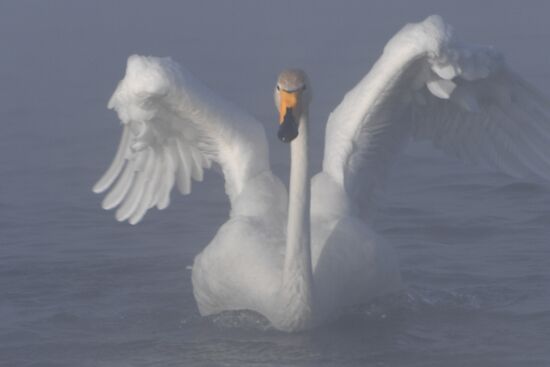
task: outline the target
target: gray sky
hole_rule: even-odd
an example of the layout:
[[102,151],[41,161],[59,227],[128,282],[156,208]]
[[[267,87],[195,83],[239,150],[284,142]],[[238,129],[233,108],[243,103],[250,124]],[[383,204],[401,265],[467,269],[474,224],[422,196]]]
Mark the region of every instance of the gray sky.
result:
[[[389,38],[407,22],[420,20],[430,14],[438,13],[454,26],[462,39],[484,44],[492,44],[502,51],[514,69],[550,95],[550,26],[548,22],[550,1],[442,1],[438,0],[330,1],[76,1],[4,1],[0,5],[0,106],[1,128],[0,163],[11,180],[6,185],[18,192],[26,187],[19,185],[22,176],[12,174],[22,167],[29,171],[52,166],[86,167],[83,184],[90,185],[110,161],[118,140],[119,131],[115,114],[105,108],[117,81],[123,76],[127,56],[136,53],[173,57],[219,93],[256,115],[274,136],[276,116],[272,98],[272,87],[278,71],[287,66],[302,67],[310,74],[314,90],[312,119],[319,124],[314,139],[319,163],[326,117],[346,92],[367,72]],[[272,157],[286,157],[284,147],[272,143]]]
[[[266,126],[275,172],[288,174],[288,147],[276,140],[277,118],[272,93],[277,73],[286,66],[301,67],[310,75],[314,97],[312,104],[313,166],[319,169],[326,118],[345,93],[368,71],[390,37],[407,22],[417,21],[437,12],[467,41],[492,45],[503,52],[512,68],[550,96],[550,0],[390,0],[374,1],[280,0],[276,1],[146,0],[0,0],[0,271],[0,321],[0,358],[17,359],[9,365],[42,364],[75,366],[105,360],[110,365],[126,365],[134,361],[175,360],[214,354],[224,364],[229,356],[238,362],[255,355],[278,359],[280,352],[289,352],[287,358],[360,358],[362,362],[438,365],[468,363],[488,351],[479,365],[524,364],[547,356],[548,329],[542,320],[548,320],[547,254],[548,194],[533,185],[507,185],[491,191],[474,175],[463,181],[465,168],[447,160],[417,159],[392,182],[404,187],[419,177],[446,174],[441,182],[416,181],[421,190],[404,192],[393,188],[394,205],[386,213],[384,236],[393,232],[407,283],[428,290],[407,300],[399,320],[361,322],[348,333],[300,334],[288,338],[267,333],[248,349],[237,333],[191,321],[199,317],[192,295],[189,271],[184,268],[211,238],[228,211],[221,178],[211,175],[188,196],[173,195],[174,201],[166,212],[151,211],[139,226],[117,223],[111,214],[100,210],[101,198],[90,190],[111,161],[121,133],[116,114],[105,107],[124,71],[127,57],[134,53],[173,57],[217,92],[257,116]],[[482,176],[485,183],[508,182],[500,177]],[[503,307],[520,309],[507,320]],[[441,287],[457,288],[458,293],[436,292]]]

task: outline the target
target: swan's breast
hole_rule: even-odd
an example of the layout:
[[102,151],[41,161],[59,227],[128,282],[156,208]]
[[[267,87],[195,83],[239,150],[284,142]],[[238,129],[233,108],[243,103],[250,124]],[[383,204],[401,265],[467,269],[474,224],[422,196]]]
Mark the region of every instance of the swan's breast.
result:
[[273,294],[279,289],[282,269],[284,248],[282,234],[274,231],[265,221],[252,217],[243,217],[239,216],[231,219],[222,226],[212,241],[195,259],[192,276],[194,292],[201,314],[211,314],[230,309],[249,309],[258,311],[264,309],[273,298]]
[[286,189],[280,180],[269,171],[265,171],[248,181],[242,191],[232,204],[231,217],[240,216],[268,220],[275,224],[281,226],[286,218],[288,198]]
[[318,311],[325,317],[337,313],[350,306],[368,302],[374,298],[383,294],[396,291],[400,286],[400,278],[397,258],[392,247],[367,226],[363,221],[356,217],[316,217],[312,223],[312,256],[316,298],[320,307]]
[[357,211],[354,204],[349,199],[342,186],[335,182],[331,176],[324,172],[321,172],[312,178],[311,185],[311,214],[313,218],[319,217],[326,218],[330,217],[335,218],[346,217],[352,215]]

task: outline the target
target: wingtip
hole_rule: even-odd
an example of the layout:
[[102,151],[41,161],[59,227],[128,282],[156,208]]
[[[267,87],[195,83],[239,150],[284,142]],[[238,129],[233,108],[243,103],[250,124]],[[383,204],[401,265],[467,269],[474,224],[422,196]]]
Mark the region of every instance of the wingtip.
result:
[[129,223],[129,216],[119,210],[121,209],[119,208],[120,209],[116,211],[115,217],[118,222],[124,222],[128,221]]
[[115,205],[117,204],[113,205],[114,204],[110,201],[105,200],[108,198],[105,198],[101,204],[102,209],[106,210],[110,210],[117,206]]
[[169,198],[167,201],[166,199],[161,201],[156,205],[156,206],[158,210],[164,210],[168,207],[170,203]]
[[439,23],[443,24],[445,23],[444,19],[441,15],[437,14],[431,14],[425,18],[424,22]]
[[106,189],[105,185],[103,184],[102,180],[99,180],[92,188],[92,192],[96,194],[100,194],[104,192]]

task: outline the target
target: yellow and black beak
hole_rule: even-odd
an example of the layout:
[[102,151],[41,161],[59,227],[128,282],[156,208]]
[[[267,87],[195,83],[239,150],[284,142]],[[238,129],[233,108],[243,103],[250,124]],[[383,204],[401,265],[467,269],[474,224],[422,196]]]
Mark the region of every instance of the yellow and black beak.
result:
[[288,143],[295,139],[298,135],[298,127],[294,115],[298,99],[298,92],[291,92],[280,90],[279,93],[280,97],[279,118],[280,127],[278,132],[278,136],[281,141]]

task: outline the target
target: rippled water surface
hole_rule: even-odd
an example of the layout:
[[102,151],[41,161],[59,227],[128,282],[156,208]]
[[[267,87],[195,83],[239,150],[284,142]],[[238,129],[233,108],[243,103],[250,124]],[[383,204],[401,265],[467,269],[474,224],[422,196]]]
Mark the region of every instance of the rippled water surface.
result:
[[200,318],[192,295],[189,266],[229,213],[221,179],[213,173],[186,198],[174,195],[172,207],[162,212],[153,211],[136,227],[117,223],[111,214],[100,210],[100,198],[91,194],[91,187],[113,156],[120,132],[115,115],[104,107],[131,53],[170,55],[227,98],[248,109],[264,122],[270,139],[273,169],[287,179],[289,148],[275,141],[276,119],[271,93],[277,72],[285,66],[301,66],[310,73],[315,91],[312,118],[319,123],[313,141],[314,168],[320,167],[323,126],[327,114],[375,60],[388,38],[407,21],[417,20],[437,11],[467,39],[495,45],[508,55],[509,63],[535,85],[550,95],[550,27],[546,19],[550,9],[546,2],[485,2],[393,1],[376,2],[247,2],[60,2],[2,2],[0,11],[0,129],[0,366],[491,366],[550,366],[550,185],[524,182],[452,161],[421,145],[413,146],[397,164],[374,226],[397,248],[406,287],[403,293],[354,309],[335,322],[313,331],[288,335],[275,331],[260,317],[247,311]]

